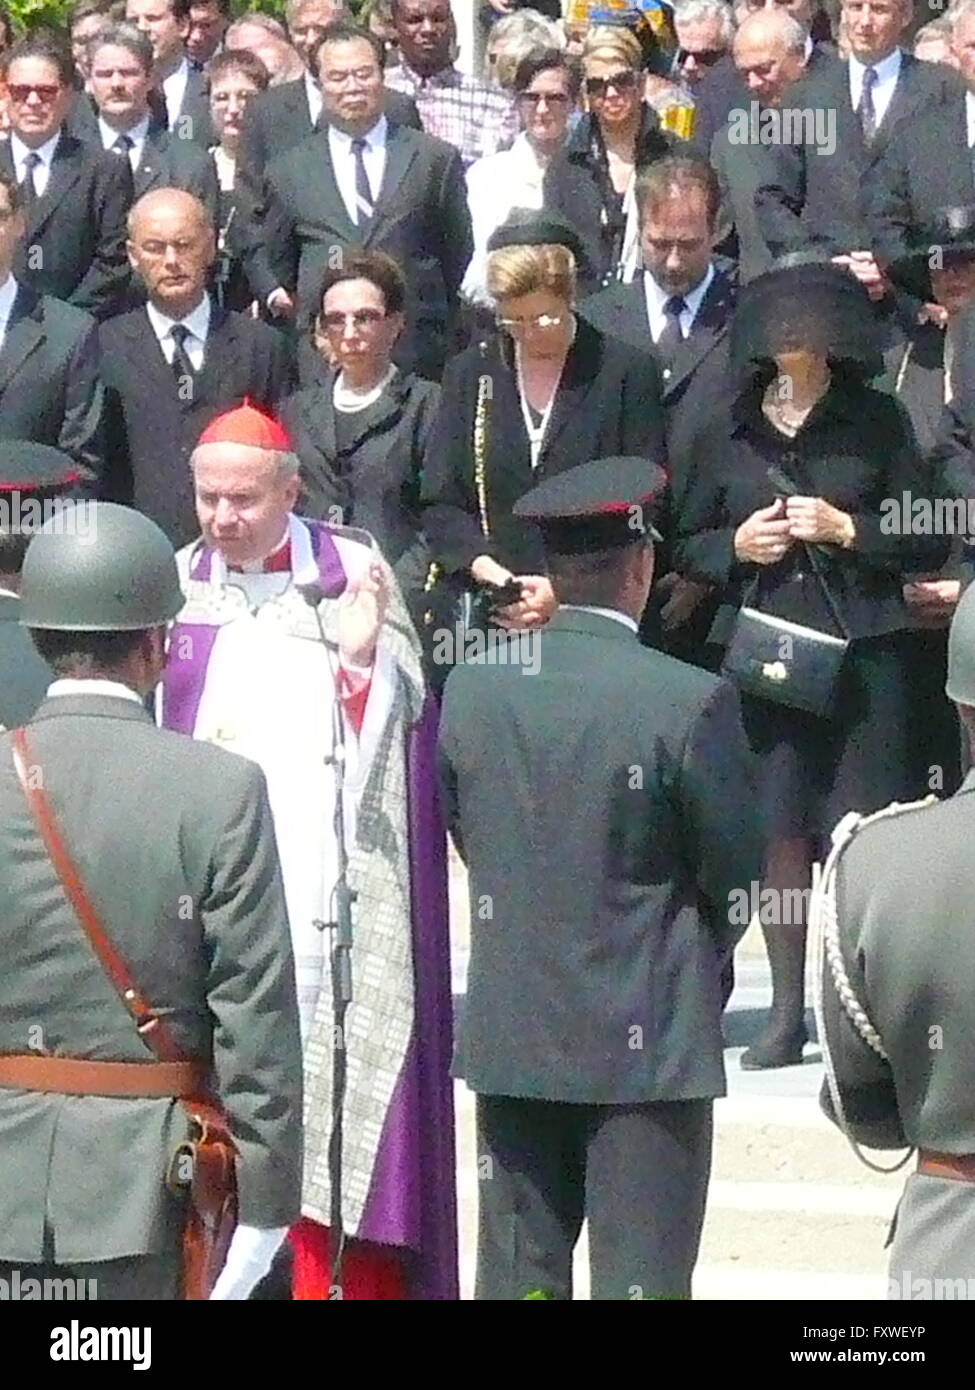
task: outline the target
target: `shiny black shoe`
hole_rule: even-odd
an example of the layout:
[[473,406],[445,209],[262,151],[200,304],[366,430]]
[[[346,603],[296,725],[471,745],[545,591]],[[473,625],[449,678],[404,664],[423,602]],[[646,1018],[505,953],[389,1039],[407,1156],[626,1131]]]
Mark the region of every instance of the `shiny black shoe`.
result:
[[808,1040],[807,1029],[804,1022],[788,1033],[769,1031],[752,1046],[745,1050],[740,1057],[740,1069],[747,1071],[774,1069],[803,1064],[803,1046]]

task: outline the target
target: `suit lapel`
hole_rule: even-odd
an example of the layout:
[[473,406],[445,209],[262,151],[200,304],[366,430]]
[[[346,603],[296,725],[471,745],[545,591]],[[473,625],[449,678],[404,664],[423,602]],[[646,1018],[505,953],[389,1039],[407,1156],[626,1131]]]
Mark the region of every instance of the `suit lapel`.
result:
[[165,144],[165,132],[154,132],[150,130],[143,144],[140,162],[134,174],[134,198],[137,199],[156,187],[166,186],[168,171]]
[[80,142],[62,131],[52,159],[48,181],[44,194],[35,201],[28,210],[25,245],[29,245],[32,238],[38,234],[59,205],[68,202],[71,190],[80,177],[83,154]]
[[18,287],[0,354],[0,391],[5,390],[23,363],[42,343],[45,337],[41,298],[27,286],[18,285]]
[[381,222],[388,221],[388,215],[391,204],[416,155],[416,146],[407,129],[390,124],[387,128],[385,165],[381,185],[374,209],[374,214],[365,232],[364,244],[368,245]]
[[556,395],[543,448],[547,452],[565,428],[574,420],[578,420],[582,402],[597,374],[599,362],[601,337],[585,319],[577,318],[576,336],[567,356],[563,373]]
[[233,367],[238,353],[238,337],[235,319],[229,312],[213,304],[204,352],[203,367],[197,377],[195,403],[219,402],[226,399],[228,387],[233,375]]
[[147,396],[152,400],[159,395],[164,400],[171,397],[183,402],[178,393],[176,375],[164,356],[162,348],[149,321],[147,311],[143,308],[127,317],[123,327],[129,341],[131,352],[128,360],[131,368],[143,381]]
[[718,270],[702,301],[688,336],[678,348],[673,357],[664,393],[665,399],[678,389],[687,377],[714,348],[725,331],[731,312],[731,288],[725,276]]
[[317,188],[323,213],[323,219],[344,240],[353,244],[361,240],[359,230],[350,218],[336,179],[327,129],[318,134],[315,145],[318,156],[315,161],[314,184]]

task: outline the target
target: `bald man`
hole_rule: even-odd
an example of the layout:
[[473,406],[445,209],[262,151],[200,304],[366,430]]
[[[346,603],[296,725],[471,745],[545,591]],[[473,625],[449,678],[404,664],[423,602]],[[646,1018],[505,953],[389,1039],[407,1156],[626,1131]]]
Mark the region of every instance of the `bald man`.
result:
[[172,188],[152,191],[137,201],[128,216],[128,261],[146,293],[146,305],[103,324],[99,335],[108,417],[109,454],[106,495],[112,500],[131,505],[157,521],[177,549],[198,534],[188,459],[201,432],[213,418],[247,399],[272,411],[294,385],[287,347],[276,330],[241,314],[219,308],[206,289],[216,251],[213,222],[205,206],[191,194]]
[[772,262],[772,255],[761,232],[755,210],[755,193],[762,182],[772,175],[767,146],[752,138],[740,140],[739,133],[761,130],[761,112],[786,105],[788,89],[803,75],[806,61],[806,30],[785,8],[768,7],[746,14],[733,41],[733,61],[742,86],[742,95],[711,142],[710,159],[721,187],[723,212],[722,226],[732,226],[736,238],[740,281],[745,282],[764,272]]

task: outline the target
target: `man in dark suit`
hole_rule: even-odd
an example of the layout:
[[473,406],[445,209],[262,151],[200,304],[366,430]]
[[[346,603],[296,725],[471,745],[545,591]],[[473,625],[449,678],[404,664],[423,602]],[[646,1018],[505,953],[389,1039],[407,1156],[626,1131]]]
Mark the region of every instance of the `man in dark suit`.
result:
[[754,119],[760,123],[763,112],[777,110],[788,104],[787,93],[804,72],[807,36],[801,25],[781,7],[760,10],[744,19],[733,40],[733,59],[737,73],[746,89],[712,139],[709,157],[717,175],[722,197],[723,248],[738,261],[740,282],[745,283],[771,266],[773,258],[762,233],[754,202],[758,188],[772,178],[770,147],[755,140],[739,138],[742,124],[747,130]]
[[191,64],[187,56],[185,45],[190,25],[190,0],[126,0],[125,19],[147,35],[152,44],[155,59],[154,81],[165,108],[168,129],[182,139],[193,140],[207,150],[215,140],[210,111],[205,73]]
[[458,293],[474,246],[461,161],[453,147],[417,131],[391,124],[383,114],[382,45],[370,32],[342,23],[332,26],[317,49],[317,64],[328,126],[268,165],[261,202],[242,248],[245,270],[257,299],[273,311],[297,314],[299,329],[319,311],[318,294],[324,272],[344,248],[363,247],[387,252],[407,271],[409,292],[404,333],[395,356],[399,366],[436,379],[442,370],[458,308]]
[[914,250],[920,231],[928,226],[940,209],[975,204],[975,5],[966,3],[952,10],[952,53],[962,83],[939,102],[928,104],[915,112],[910,122],[901,122],[891,136],[882,160],[869,171],[864,194],[873,250],[882,267]]
[[898,48],[898,40],[911,12],[905,0],[843,0],[842,13],[851,49],[849,60],[803,78],[790,92],[788,106],[804,115],[800,133],[772,148],[774,175],[759,187],[756,197],[760,226],[773,255],[814,245],[842,256],[876,301],[886,293],[881,273],[873,258],[863,187],[876,163],[886,158],[893,136],[931,103],[939,103],[958,81],[950,71],[938,65],[920,62]]
[[[751,98],[749,90],[729,53],[703,74],[694,91],[694,126],[692,142],[701,153],[707,154],[715,137],[727,121],[729,112],[746,105]],[[810,74],[821,74],[837,62],[835,46],[829,41],[814,41],[810,35],[812,20],[812,4],[806,0],[745,0],[735,9],[740,24],[747,22],[748,16],[770,9],[785,12],[802,27],[805,35],[803,49],[804,65]]]
[[222,47],[225,35],[231,19],[231,0],[190,0],[188,16],[189,21],[185,45],[187,57],[193,70],[206,70],[208,63]]
[[32,535],[77,484],[77,466],[69,456],[49,446],[20,441],[9,443],[0,441],[0,729],[17,727],[33,715],[54,676],[49,665],[40,657],[20,621],[20,576],[26,549]]
[[[99,1301],[179,1299],[186,1198],[170,1185],[190,1177],[176,1153],[197,1128],[177,1098],[213,1097],[235,1142],[239,1221],[211,1296],[245,1300],[300,1211],[302,1151],[302,1066],[290,931],[265,779],[253,762],[154,727],[144,705],[164,669],[166,624],[183,604],[173,552],[156,526],[128,509],[93,503],[90,535],[74,534],[54,523],[33,537],[23,566],[21,617],[57,677],[23,736],[0,739],[0,1147],[0,1276],[89,1279]],[[103,933],[144,997],[109,975],[60,867],[52,861],[44,816],[52,820]],[[151,806],[157,834],[145,835],[145,807]]]
[[542,632],[514,635],[451,672],[446,684],[439,733],[445,814],[470,876],[473,927],[467,997],[454,1069],[477,1095],[477,1151],[480,1161],[477,1299],[571,1298],[572,1252],[587,1218],[593,1299],[688,1298],[702,1225],[710,1161],[712,1098],[724,1093],[721,974],[742,929],[730,925],[731,893],[750,880],[759,860],[744,763],[736,757],[728,687],[710,675],[640,646],[635,634],[654,570],[647,516],[647,460],[613,459],[580,465],[531,489],[515,507],[522,517],[541,524],[551,579],[561,606]]
[[99,339],[105,388],[109,446],[106,497],[132,505],[154,519],[177,547],[190,542],[198,532],[188,459],[202,431],[215,416],[247,399],[271,411],[292,387],[292,372],[285,346],[275,330],[242,314],[216,308],[205,288],[215,254],[214,227],[200,201],[179,190],[156,190],[139,201],[130,217],[129,257],[146,287],[149,303],[102,326]]
[[101,474],[104,465],[102,425],[103,391],[98,375],[96,322],[86,313],[19,282],[10,271],[24,234],[25,220],[18,187],[11,177],[0,168],[0,438],[32,441],[61,449],[90,475],[89,482]]
[[21,186],[26,213],[26,233],[14,268],[17,278],[40,293],[53,295],[103,318],[116,311],[127,293],[129,274],[124,248],[125,216],[132,197],[132,175],[126,161],[82,143],[63,128],[74,95],[72,63],[58,46],[44,39],[26,39],[3,55],[0,71],[5,79],[11,128],[10,141],[0,145],[0,167]]
[[91,50],[90,89],[96,105],[98,137],[104,148],[128,159],[133,173],[135,199],[156,188],[182,188],[203,202],[215,223],[218,218],[219,193],[214,161],[200,145],[153,124],[148,98],[152,83],[153,57],[151,41],[131,25],[116,25],[99,35]]
[[579,311],[600,329],[654,355],[660,364],[670,486],[665,517],[658,519],[665,539],[658,560],[661,578],[655,587],[641,629],[644,639],[698,665],[705,661],[701,648],[713,616],[714,604],[703,602],[708,590],[669,571],[669,551],[692,463],[690,446],[706,417],[719,409],[728,389],[728,326],[734,300],[734,287],[727,273],[715,264],[712,255],[719,201],[716,176],[705,160],[696,156],[668,156],[650,165],[638,175],[635,191],[640,224],[643,271],[629,284],[616,284],[583,302]]

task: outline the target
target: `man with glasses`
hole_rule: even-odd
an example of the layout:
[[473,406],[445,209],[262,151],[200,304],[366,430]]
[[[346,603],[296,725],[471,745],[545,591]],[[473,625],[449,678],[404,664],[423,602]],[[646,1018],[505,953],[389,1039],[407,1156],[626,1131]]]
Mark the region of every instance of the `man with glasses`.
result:
[[291,389],[292,377],[286,346],[274,329],[245,315],[217,307],[206,288],[216,252],[214,226],[208,211],[198,199],[179,189],[160,189],[142,196],[129,217],[128,256],[146,290],[147,304],[102,326],[100,334],[101,370],[107,393],[109,464],[106,492],[111,500],[134,506],[156,521],[176,547],[190,541],[198,532],[188,458],[203,428],[216,416],[246,399],[272,409]]
[[456,32],[449,0],[392,0],[392,20],[402,62],[387,72],[388,85],[415,98],[425,132],[456,146],[465,166],[505,146],[517,134],[517,115],[507,94],[459,71],[451,61]]
[[[245,269],[256,297],[271,310],[290,312],[296,304],[299,323],[309,323],[319,307],[316,298],[325,270],[353,247],[384,251],[408,270],[409,288],[405,330],[394,357],[400,367],[437,380],[441,372],[458,306],[458,292],[473,248],[461,161],[455,150],[425,134],[389,122],[383,112],[382,44],[371,32],[342,22],[329,27],[315,54],[328,126],[268,165],[264,191],[242,249]],[[315,381],[319,368],[316,354],[308,353],[299,364],[304,380]]]
[[683,0],[675,6],[674,21],[679,46],[675,61],[675,73],[692,94],[705,73],[727,54],[730,48],[734,27],[731,7],[722,0]]
[[124,303],[130,280],[124,246],[126,212],[132,198],[132,177],[128,162],[86,144],[68,132],[63,124],[76,97],[72,62],[60,47],[46,39],[26,39],[13,46],[0,61],[0,75],[5,83],[11,131],[9,142],[0,146],[0,167],[18,183],[25,212],[25,233],[13,266],[19,282],[42,294],[50,294],[104,319]]

